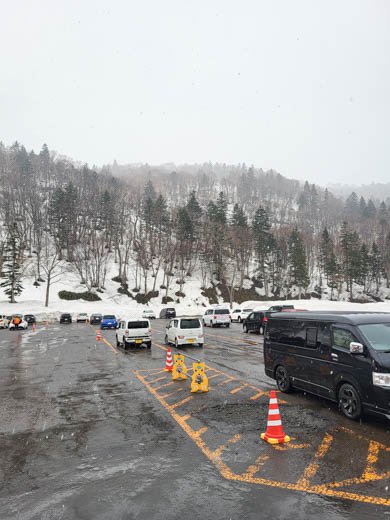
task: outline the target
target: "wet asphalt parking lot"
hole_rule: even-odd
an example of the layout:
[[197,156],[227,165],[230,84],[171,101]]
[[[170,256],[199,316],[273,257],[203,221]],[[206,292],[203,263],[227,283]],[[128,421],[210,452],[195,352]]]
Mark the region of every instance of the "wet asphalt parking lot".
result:
[[370,417],[358,424],[344,419],[333,404],[298,392],[287,396],[278,394],[284,430],[293,440],[287,445],[273,447],[260,440],[260,433],[266,430],[269,390],[276,388],[275,383],[264,375],[261,336],[243,334],[240,325],[234,323],[230,329],[205,329],[206,339],[204,350],[191,345],[180,350],[206,362],[210,388],[208,393],[190,394],[190,381],[172,382],[171,375],[163,371],[166,352],[163,341],[165,321],[153,321],[153,347],[125,351],[115,348],[115,331],[103,331],[101,342],[96,341],[96,327],[82,324],[38,326],[37,331],[0,332],[0,519],[163,519],[167,518],[220,519],[298,518],[335,519],[390,518],[390,424]]

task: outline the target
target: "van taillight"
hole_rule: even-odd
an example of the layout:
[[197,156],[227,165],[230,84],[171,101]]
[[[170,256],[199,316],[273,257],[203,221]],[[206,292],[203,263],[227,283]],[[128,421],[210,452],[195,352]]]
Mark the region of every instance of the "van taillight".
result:
[[214,319],[217,319],[217,316],[214,315]]
[[268,320],[268,318],[266,317],[263,318],[263,323],[266,323]]

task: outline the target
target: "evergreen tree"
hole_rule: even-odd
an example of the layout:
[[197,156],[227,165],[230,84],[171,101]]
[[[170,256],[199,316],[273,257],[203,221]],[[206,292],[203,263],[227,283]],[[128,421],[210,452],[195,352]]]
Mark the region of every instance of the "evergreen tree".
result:
[[345,206],[345,211],[348,218],[352,219],[356,217],[359,213],[359,200],[357,194],[353,191],[350,196],[346,199]]
[[375,283],[376,292],[378,293],[379,291],[381,279],[383,268],[383,260],[378,247],[375,241],[374,241],[371,248],[370,261],[370,265],[371,275],[372,279]]
[[363,196],[361,196],[359,203],[359,210],[360,216],[365,216],[367,208],[367,205],[365,200]]
[[247,217],[242,207],[240,206],[236,203],[233,209],[233,213],[230,222],[232,226],[238,227],[242,227],[242,228],[247,226]]
[[299,295],[301,298],[302,289],[306,289],[309,284],[309,280],[305,250],[302,238],[297,229],[294,229],[290,235],[288,247],[288,259],[290,270],[290,283],[299,287]]
[[222,224],[226,224],[227,220],[227,201],[225,195],[221,192],[220,192],[217,200],[215,205],[216,209],[215,216],[217,221]]
[[260,280],[264,282],[265,291],[268,295],[268,271],[272,242],[273,244],[271,229],[270,217],[268,211],[264,208],[260,206],[256,211],[252,223],[252,227],[254,247],[257,259],[258,267],[258,276]]
[[341,231],[341,243],[343,255],[343,267],[344,279],[347,285],[347,289],[349,292],[351,302],[353,299],[353,283],[358,280],[359,280],[361,267],[360,264],[360,244],[359,237],[356,232],[352,232],[346,222],[344,222]]
[[142,202],[142,217],[148,228],[152,225],[154,212],[154,206],[157,196],[153,185],[150,179],[145,186],[144,191]]
[[370,258],[368,249],[366,244],[362,243],[360,250],[359,258],[357,268],[357,282],[361,285],[363,285],[363,291],[366,292],[367,288],[367,284],[368,278],[370,271]]
[[21,294],[23,287],[21,280],[22,278],[22,273],[20,261],[21,247],[21,241],[16,224],[15,222],[9,230],[7,239],[4,250],[4,261],[3,261],[1,277],[3,280],[0,285],[4,290],[5,294],[8,296],[10,303],[15,303],[15,297]]
[[195,191],[191,191],[189,199],[186,208],[193,222],[197,222],[202,216],[203,212],[196,197],[196,195]]
[[194,226],[191,218],[187,209],[188,208],[179,208],[177,215],[176,223],[177,233],[177,238],[180,243],[187,240],[194,240]]
[[375,218],[376,216],[377,211],[375,206],[372,200],[370,199],[367,204],[367,207],[364,216],[367,218]]

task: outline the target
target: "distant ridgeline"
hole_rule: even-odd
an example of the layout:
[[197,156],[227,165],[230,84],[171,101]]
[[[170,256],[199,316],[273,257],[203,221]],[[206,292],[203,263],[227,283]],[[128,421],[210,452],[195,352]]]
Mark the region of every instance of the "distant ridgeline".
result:
[[11,301],[21,294],[28,275],[38,284],[46,284],[46,304],[49,303],[50,287],[69,272],[76,273],[83,290],[64,294],[66,298],[82,297],[88,301],[98,299],[112,281],[106,276],[114,264],[116,269],[115,281],[119,293],[142,303],[157,297],[166,303],[185,297],[188,280],[198,280],[203,295],[211,301],[220,299],[234,301],[308,296],[365,301],[387,297],[390,280],[390,218],[389,201],[365,199],[352,193],[345,200],[320,187],[287,179],[278,173],[239,165],[212,164],[151,167],[147,165],[121,166],[115,163],[97,171],[49,152],[47,145],[37,154],[16,143],[8,148],[0,144],[1,235],[0,240],[1,287]]

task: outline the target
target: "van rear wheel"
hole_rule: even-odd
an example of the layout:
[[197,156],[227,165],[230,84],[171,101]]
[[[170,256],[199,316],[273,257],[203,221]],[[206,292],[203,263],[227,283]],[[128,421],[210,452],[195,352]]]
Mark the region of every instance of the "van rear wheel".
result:
[[361,416],[362,410],[362,406],[360,397],[357,391],[354,386],[348,383],[344,383],[340,388],[338,393],[339,407],[343,414],[348,418],[354,420],[358,420]]
[[287,370],[283,365],[279,365],[276,370],[275,373],[275,377],[277,384],[279,390],[284,393],[289,393],[291,390],[291,382]]

